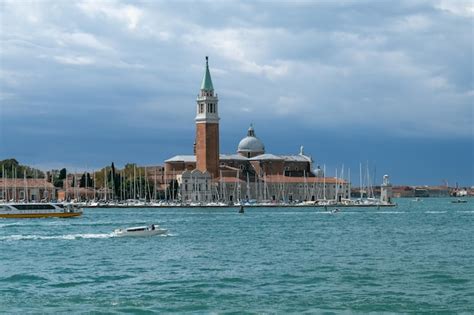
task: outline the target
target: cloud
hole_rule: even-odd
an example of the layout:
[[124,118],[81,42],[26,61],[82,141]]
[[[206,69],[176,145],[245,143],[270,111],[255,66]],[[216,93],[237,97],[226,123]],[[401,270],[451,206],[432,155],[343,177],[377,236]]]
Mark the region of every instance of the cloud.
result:
[[98,15],[102,15],[110,19],[114,19],[126,25],[129,30],[135,30],[140,22],[143,14],[142,10],[132,5],[124,5],[114,1],[103,2],[91,1],[83,1],[76,4],[80,9],[88,15],[94,17]]
[[[220,111],[223,132],[247,126],[251,120],[262,125],[283,119],[289,132],[300,129],[317,134],[321,132],[356,134],[360,133],[383,134],[406,139],[414,136],[424,139],[472,138],[474,94],[473,90],[472,3],[467,1],[402,1],[389,6],[380,2],[280,2],[269,4],[265,2],[133,2],[118,1],[32,2],[4,1],[2,12],[0,92],[4,138],[24,137],[17,141],[32,145],[35,128],[51,128],[38,122],[38,117],[75,125],[89,124],[91,146],[103,148],[105,134],[139,143],[143,134],[159,138],[155,146],[159,147],[162,135],[188,133],[192,143],[196,96],[203,73],[204,56],[209,55],[213,82],[220,99]],[[64,137],[79,137],[74,129],[63,126]],[[14,121],[28,124],[31,128],[18,133]]]
[[89,65],[94,63],[94,59],[84,56],[55,56],[54,59],[63,64],[78,65]]
[[461,16],[466,17],[473,17],[474,15],[474,6],[473,2],[468,0],[468,1],[459,0],[455,1],[445,0],[441,0],[436,3],[435,7],[441,10],[446,11],[452,14]]
[[86,33],[80,32],[75,32],[71,33],[61,33],[56,35],[57,37],[58,44],[63,45],[81,46],[98,50],[109,50],[110,48],[97,39],[94,35]]

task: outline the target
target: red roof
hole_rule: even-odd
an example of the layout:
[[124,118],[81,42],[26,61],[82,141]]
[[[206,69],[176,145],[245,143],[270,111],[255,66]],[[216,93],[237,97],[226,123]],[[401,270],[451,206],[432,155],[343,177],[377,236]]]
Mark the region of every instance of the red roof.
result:
[[22,179],[0,178],[0,188],[4,189],[5,185],[7,189],[14,187],[20,188],[25,187],[25,183],[28,188],[36,187],[37,188],[54,188],[54,186],[49,182],[45,181],[45,179],[31,179],[33,178]]
[[319,183],[324,184],[322,183],[331,184],[336,184],[336,182],[340,184],[346,184],[347,182],[346,180],[338,178],[330,177],[323,178],[321,177],[293,177],[278,175],[267,175],[267,176],[263,178],[266,182],[273,183]]
[[[265,181],[268,183],[299,183],[303,184],[306,183],[310,184],[317,183],[336,184],[336,180],[340,184],[347,184],[346,180],[330,177],[326,177],[325,179],[318,177],[306,177],[308,178],[300,177],[292,177],[280,175],[268,175],[259,179]],[[245,181],[234,177],[221,177],[215,180],[216,182],[231,183],[245,183]]]

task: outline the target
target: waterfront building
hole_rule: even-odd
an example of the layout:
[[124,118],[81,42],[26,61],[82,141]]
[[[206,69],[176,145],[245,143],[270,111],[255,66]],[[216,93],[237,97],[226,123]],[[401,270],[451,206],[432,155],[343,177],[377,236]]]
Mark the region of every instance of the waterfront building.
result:
[[0,200],[7,201],[19,201],[32,202],[44,200],[50,201],[56,199],[56,189],[53,184],[44,179],[38,179],[28,178],[22,179],[0,178]]
[[202,172],[198,169],[191,170],[193,171],[186,170],[177,176],[177,181],[179,185],[180,189],[180,193],[181,199],[190,202],[209,202],[217,199],[217,190],[213,189],[215,187],[212,182],[212,178],[210,173],[206,171]]
[[250,125],[246,134],[237,145],[236,153],[230,154],[219,154],[219,128],[218,97],[214,89],[209,68],[209,60],[206,56],[205,71],[198,96],[195,122],[196,130],[194,146],[192,155],[177,155],[166,160],[164,170],[166,181],[173,180],[177,180],[179,187],[179,199],[188,202],[201,202],[218,201],[235,202],[245,200],[280,202],[305,201],[323,199],[332,199],[341,200],[350,198],[350,182],[340,178],[327,178],[323,171],[319,166],[315,170],[313,158],[305,154],[302,145],[298,154],[278,155],[267,152],[263,141],[257,137],[254,127]]

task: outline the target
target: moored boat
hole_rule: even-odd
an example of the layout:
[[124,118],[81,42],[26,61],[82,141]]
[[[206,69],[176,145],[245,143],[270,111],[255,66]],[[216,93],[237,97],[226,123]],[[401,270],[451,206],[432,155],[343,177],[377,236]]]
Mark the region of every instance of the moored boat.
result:
[[451,203],[467,203],[467,200],[462,199],[459,199],[451,201]]
[[124,229],[117,229],[113,231],[114,236],[119,237],[125,237],[129,236],[134,237],[152,236],[156,235],[165,234],[167,233],[167,229],[160,228],[158,225],[151,224],[153,225],[147,226],[142,226],[132,227]]
[[56,217],[66,218],[71,217],[76,217],[82,215],[82,210],[79,206],[71,204],[38,203],[5,203],[0,205],[0,218],[33,218]]

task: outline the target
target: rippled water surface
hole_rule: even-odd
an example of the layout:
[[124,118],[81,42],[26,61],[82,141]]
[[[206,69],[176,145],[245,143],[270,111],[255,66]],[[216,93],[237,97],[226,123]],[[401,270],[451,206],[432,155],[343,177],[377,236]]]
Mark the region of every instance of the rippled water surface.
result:
[[[237,214],[237,209],[86,209],[82,218],[66,219],[0,219],[0,313],[28,313],[103,312],[107,313],[188,312],[248,312],[252,313],[319,312],[474,312],[474,198],[466,204],[451,204],[449,199],[425,199],[419,203],[404,199],[394,208],[343,208],[341,213],[332,214],[313,208],[271,208],[247,209],[244,215]],[[169,235],[146,238],[115,238],[111,233],[115,228],[156,223],[169,230]]]

